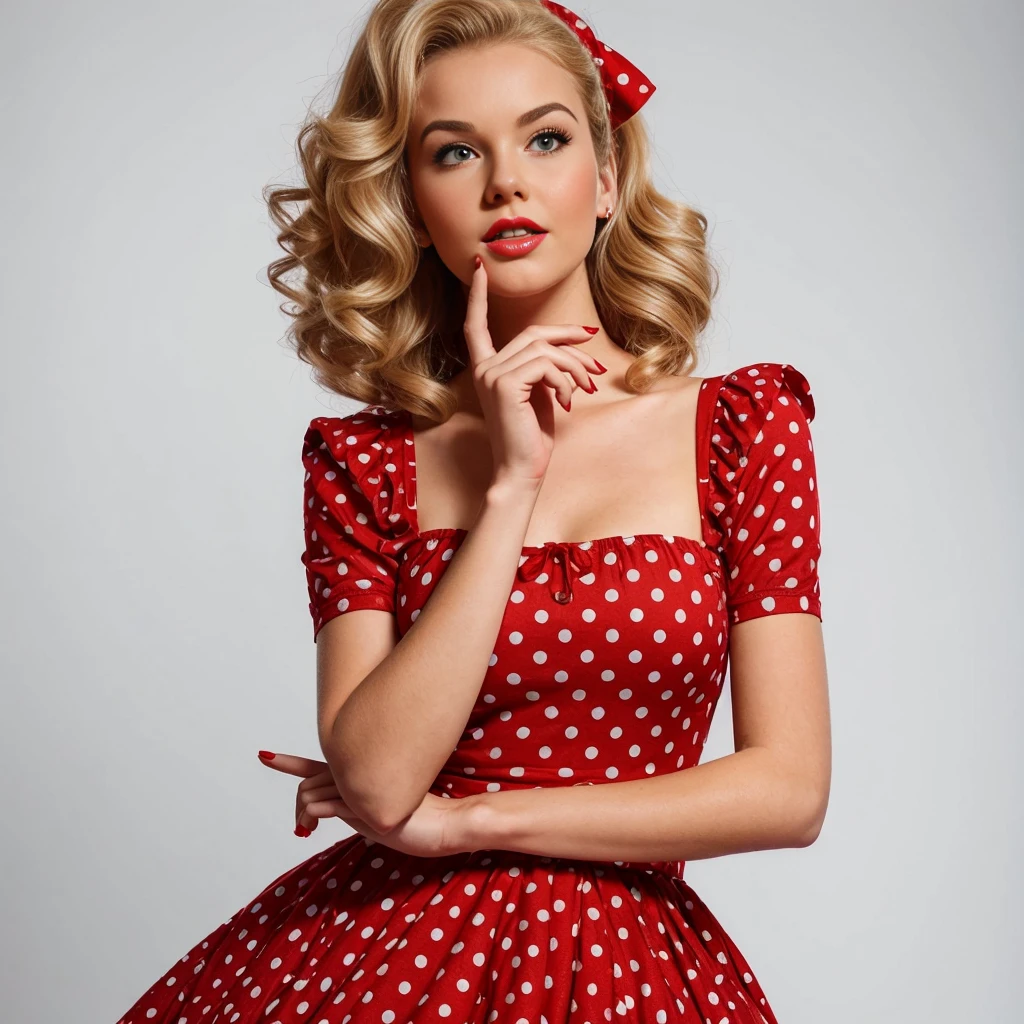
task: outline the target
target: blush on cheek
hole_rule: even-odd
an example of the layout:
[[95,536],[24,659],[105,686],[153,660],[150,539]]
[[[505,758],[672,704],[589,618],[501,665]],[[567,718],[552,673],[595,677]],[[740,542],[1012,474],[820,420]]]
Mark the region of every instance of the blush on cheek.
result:
[[550,229],[566,239],[578,235],[582,243],[588,246],[592,240],[596,223],[596,198],[599,185],[592,166],[582,166],[577,169],[568,170],[553,190],[545,189],[544,205],[550,212]]

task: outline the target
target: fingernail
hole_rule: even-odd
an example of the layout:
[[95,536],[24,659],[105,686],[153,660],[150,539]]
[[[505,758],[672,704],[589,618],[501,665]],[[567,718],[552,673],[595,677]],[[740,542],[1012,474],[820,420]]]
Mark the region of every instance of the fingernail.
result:
[[603,373],[607,372],[607,368],[604,366],[595,358],[595,362],[601,372]]
[[590,387],[585,389],[589,393],[593,394],[597,390],[597,386],[593,381],[588,374],[588,379]]
[[295,835],[305,838],[310,836],[311,834],[310,830],[300,824],[296,826],[295,831]]
[[571,411],[571,396],[566,403],[560,403],[567,412]]
[[598,333],[600,329],[599,327],[584,326],[583,329],[592,335]]
[[261,759],[270,760],[274,759],[276,755],[272,752],[263,750],[258,751],[258,755]]
[[475,269],[479,269],[482,264],[482,259],[479,255],[475,255]]

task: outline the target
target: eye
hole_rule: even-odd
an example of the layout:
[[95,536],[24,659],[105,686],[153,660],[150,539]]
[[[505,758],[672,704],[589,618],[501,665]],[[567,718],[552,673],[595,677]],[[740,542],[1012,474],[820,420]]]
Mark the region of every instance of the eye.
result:
[[[558,148],[559,150],[571,142],[572,136],[558,129],[547,129],[541,131],[530,140],[532,142],[542,138],[554,138],[559,140],[561,144]],[[558,151],[554,149],[546,149],[541,151],[547,153]]]
[[[540,131],[531,138],[530,144],[540,139],[557,139],[561,144],[556,148],[548,148],[538,151],[545,155],[557,152],[572,141],[571,135],[559,129],[549,128]],[[472,152],[471,147],[463,143],[449,143],[437,150],[433,158],[433,163],[446,167],[452,167],[469,161],[465,160],[445,161],[446,154],[456,152]]]

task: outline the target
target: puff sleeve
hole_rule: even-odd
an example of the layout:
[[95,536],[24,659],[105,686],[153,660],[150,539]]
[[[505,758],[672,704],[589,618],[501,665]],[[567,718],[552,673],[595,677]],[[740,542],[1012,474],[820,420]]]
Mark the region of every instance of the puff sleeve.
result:
[[304,468],[304,527],[305,549],[300,559],[305,568],[314,641],[323,625],[338,615],[352,610],[369,609],[394,612],[398,565],[397,548],[386,517],[379,517],[374,496],[368,495],[359,484],[364,472],[348,465],[348,458],[367,460],[375,448],[359,425],[366,421],[350,418],[314,418],[305,434],[301,458]]
[[771,614],[802,612],[821,617],[818,565],[821,551],[818,491],[814,450],[809,426],[815,411],[809,384],[801,372],[789,364],[763,363],[748,365],[722,378],[712,438],[717,495],[713,508],[721,530],[720,550],[726,569],[726,596],[731,624]]

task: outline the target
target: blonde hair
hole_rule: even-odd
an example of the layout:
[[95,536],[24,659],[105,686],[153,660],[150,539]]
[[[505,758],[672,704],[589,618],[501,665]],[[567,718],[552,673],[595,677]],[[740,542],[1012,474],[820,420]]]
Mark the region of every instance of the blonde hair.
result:
[[[618,197],[612,217],[601,226],[586,261],[589,282],[601,321],[611,338],[636,357],[625,375],[626,387],[639,394],[663,376],[688,373],[697,362],[697,338],[708,321],[719,279],[706,250],[707,219],[700,212],[660,194],[650,180],[650,139],[639,113],[612,132],[600,73],[574,32],[536,0],[377,0],[343,70],[336,98],[325,117],[311,112],[298,133],[297,149],[305,184],[264,188],[264,196],[285,255],[268,266],[270,285],[294,305],[280,309],[294,319],[286,332],[300,360],[312,366],[315,381],[339,395],[444,421],[456,411],[457,400],[447,381],[469,363],[463,332],[465,301],[462,284],[431,248],[420,248],[413,227],[414,213],[405,160],[406,137],[414,114],[419,75],[429,58],[461,47],[513,42],[531,46],[570,73],[578,82],[599,168],[615,153]],[[299,205],[294,217],[285,210],[287,204]]]

